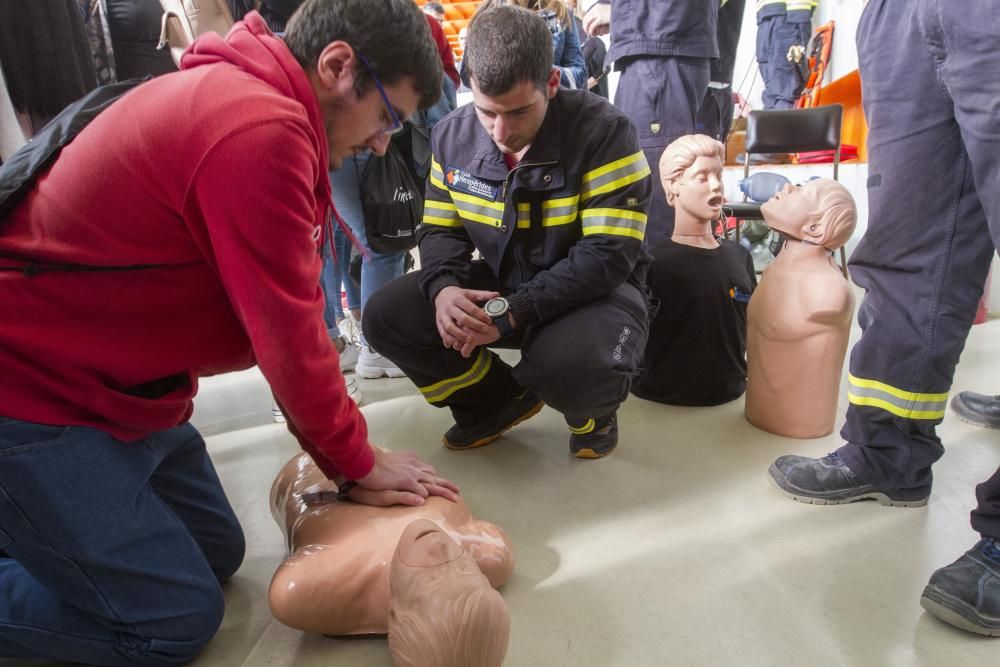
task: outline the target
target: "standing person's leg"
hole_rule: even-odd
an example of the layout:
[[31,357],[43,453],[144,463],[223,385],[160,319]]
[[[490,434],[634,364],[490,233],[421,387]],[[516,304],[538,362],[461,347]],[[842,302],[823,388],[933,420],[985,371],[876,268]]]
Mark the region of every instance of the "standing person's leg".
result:
[[664,191],[659,185],[659,159],[666,146],[681,136],[694,133],[697,120],[697,113],[708,86],[710,73],[710,62],[709,58],[671,57],[630,57],[621,73],[614,102],[630,119],[636,127],[640,144],[651,170],[654,185],[647,210],[646,242],[651,246],[671,235],[673,230],[674,212],[667,204]]
[[767,84],[767,101],[765,101],[765,109],[792,109],[804,85],[804,81],[798,69],[798,65],[788,60],[788,54],[791,47],[796,46],[807,47],[811,24],[789,22],[785,16],[776,16],[769,19],[771,33],[770,50],[768,57],[769,78]]
[[[368,242],[358,183],[358,174],[363,173],[371,155],[361,155],[347,161],[339,172],[331,172],[331,177],[344,193],[338,201],[338,208],[351,230],[356,242],[364,248],[361,267],[359,313],[363,322],[365,304],[373,293],[393,279],[403,275],[406,252],[380,253],[373,251]],[[404,373],[369,344],[362,333],[359,355],[355,370],[362,378],[373,379],[384,377],[403,377]],[[352,192],[358,196],[351,197]]]
[[202,438],[188,424],[127,444],[92,428],[39,425],[0,417],[0,545],[12,558],[0,560],[0,657],[73,661],[104,665],[177,664],[194,658],[215,633],[223,617],[224,603],[220,582],[236,571],[244,555],[243,534],[209,460]]
[[758,21],[755,46],[755,56],[763,82],[762,101],[764,109],[774,108],[775,99],[770,62],[772,49],[773,31],[775,17],[771,16]]
[[840,503],[869,497],[900,504],[924,504],[931,490],[931,467],[944,451],[935,429],[942,419],[954,371],[979,300],[993,250],[984,212],[976,193],[972,166],[955,116],[955,106],[940,78],[939,64],[930,47],[937,40],[927,33],[920,9],[924,3],[901,0],[869,0],[857,31],[864,104],[869,127],[869,228],[850,260],[852,279],[867,291],[857,317],[864,333],[850,354],[849,409],[842,434],[847,442],[834,455],[820,460],[781,456],[770,471],[778,485],[791,495]]
[[[997,112],[997,101],[1000,97],[1000,83],[995,76],[984,76],[982,72],[995,72],[1000,65],[1000,54],[991,43],[1000,32],[1000,17],[993,6],[973,0],[951,1],[925,0],[920,3],[925,38],[936,60],[939,78],[951,100],[968,161],[955,166],[970,168],[975,186],[974,196],[978,197],[994,243],[990,248],[984,237],[976,240],[986,257],[982,259],[983,265],[968,269],[968,284],[964,285],[963,296],[978,299],[994,247],[1000,247],[1000,116]],[[935,572],[920,599],[925,608],[944,620],[968,631],[996,636],[1000,634],[1000,476],[999,470],[975,489],[978,504],[971,516],[972,526],[983,538],[954,563]],[[973,304],[968,313],[969,323],[975,308]]]
[[514,370],[514,378],[520,384],[531,389],[552,407],[563,414],[571,431],[570,449],[579,458],[601,458],[616,447],[618,432],[616,414],[619,406],[628,396],[631,381],[641,360],[649,330],[648,302],[644,293],[627,282],[605,296],[572,310],[549,322],[530,327],[526,333],[522,347],[522,360]]
[[[363,324],[366,338],[405,373],[431,405],[450,408],[456,423],[445,435],[445,445],[453,449],[470,449],[486,444],[499,437],[505,430],[536,413],[542,406],[536,395],[524,390],[512,377],[512,369],[493,352],[485,347],[476,348],[469,359],[462,357],[460,353],[444,346],[436,325],[434,305],[425,298],[418,286],[420,272],[416,271],[390,283],[373,295],[368,304]],[[470,289],[496,291],[496,281],[485,262],[473,262]],[[519,338],[514,334],[503,346],[518,346]]]

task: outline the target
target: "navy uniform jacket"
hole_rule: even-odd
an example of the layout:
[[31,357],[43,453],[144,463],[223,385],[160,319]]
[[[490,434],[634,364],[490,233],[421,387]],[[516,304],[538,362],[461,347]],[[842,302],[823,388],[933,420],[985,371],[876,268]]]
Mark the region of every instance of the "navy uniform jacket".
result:
[[679,56],[713,58],[719,57],[716,34],[719,0],[599,0],[605,4],[611,3],[611,45],[607,58],[608,63],[634,56]]
[[500,291],[507,297],[519,327],[549,320],[565,311],[609,293],[627,280],[641,287],[649,257],[642,247],[646,223],[645,207],[651,191],[650,171],[629,119],[607,101],[586,91],[560,89],[549,106],[536,140],[513,171],[508,169],[501,153],[479,121],[472,103],[452,112],[435,127],[432,139],[432,162],[423,218],[418,234],[422,273],[419,286],[430,301],[447,285],[469,287],[471,253],[477,248],[498,280]]

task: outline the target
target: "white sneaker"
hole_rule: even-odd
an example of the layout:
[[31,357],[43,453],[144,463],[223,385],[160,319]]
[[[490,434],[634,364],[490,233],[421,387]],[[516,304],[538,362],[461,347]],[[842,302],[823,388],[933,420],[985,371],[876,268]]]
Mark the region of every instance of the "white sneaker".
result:
[[345,346],[343,350],[339,352],[339,362],[341,371],[346,373],[354,370],[359,358],[360,347],[341,335],[341,338],[344,342]]
[[355,368],[356,373],[362,377],[368,379],[374,379],[384,377],[397,378],[404,377],[405,373],[392,362],[380,354],[375,351],[368,345],[362,345],[360,352]]

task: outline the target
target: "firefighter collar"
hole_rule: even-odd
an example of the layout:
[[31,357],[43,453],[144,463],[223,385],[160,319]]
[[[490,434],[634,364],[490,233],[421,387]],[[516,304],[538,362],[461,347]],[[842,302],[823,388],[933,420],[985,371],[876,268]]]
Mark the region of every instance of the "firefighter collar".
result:
[[449,165],[446,167],[444,176],[448,188],[451,190],[490,200],[491,201],[496,201],[499,190],[498,186],[482,180],[463,170]]

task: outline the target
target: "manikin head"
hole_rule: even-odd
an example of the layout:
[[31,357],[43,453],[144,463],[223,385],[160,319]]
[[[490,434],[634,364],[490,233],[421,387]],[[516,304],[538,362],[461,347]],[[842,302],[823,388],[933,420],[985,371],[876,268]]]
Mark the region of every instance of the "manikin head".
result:
[[661,156],[659,165],[661,181],[669,205],[699,221],[710,221],[719,218],[723,201],[723,185],[722,181],[724,154],[725,149],[722,143],[706,135],[697,134],[683,136],[671,143]]
[[305,0],[288,23],[284,41],[306,73],[318,103],[327,135],[330,169],[337,169],[345,157],[366,149],[383,156],[393,132],[402,128],[402,123],[419,108],[428,108],[440,97],[442,70],[437,49],[421,11],[412,0]]
[[513,5],[498,4],[479,10],[470,22],[464,58],[478,119],[501,152],[521,157],[534,141],[544,120],[549,102],[557,93],[560,80],[560,70],[553,66],[553,50],[551,34],[544,20],[534,12]]
[[390,573],[391,599],[387,638],[397,667],[500,667],[506,654],[510,628],[509,612],[500,594],[492,588],[473,558],[432,521],[421,519],[410,523],[401,536],[392,561]]
[[820,246],[832,251],[842,247],[851,237],[856,226],[857,215],[855,203],[849,191],[837,181],[822,178],[809,181],[799,186],[789,184],[761,206],[761,211],[769,227],[789,237]]

